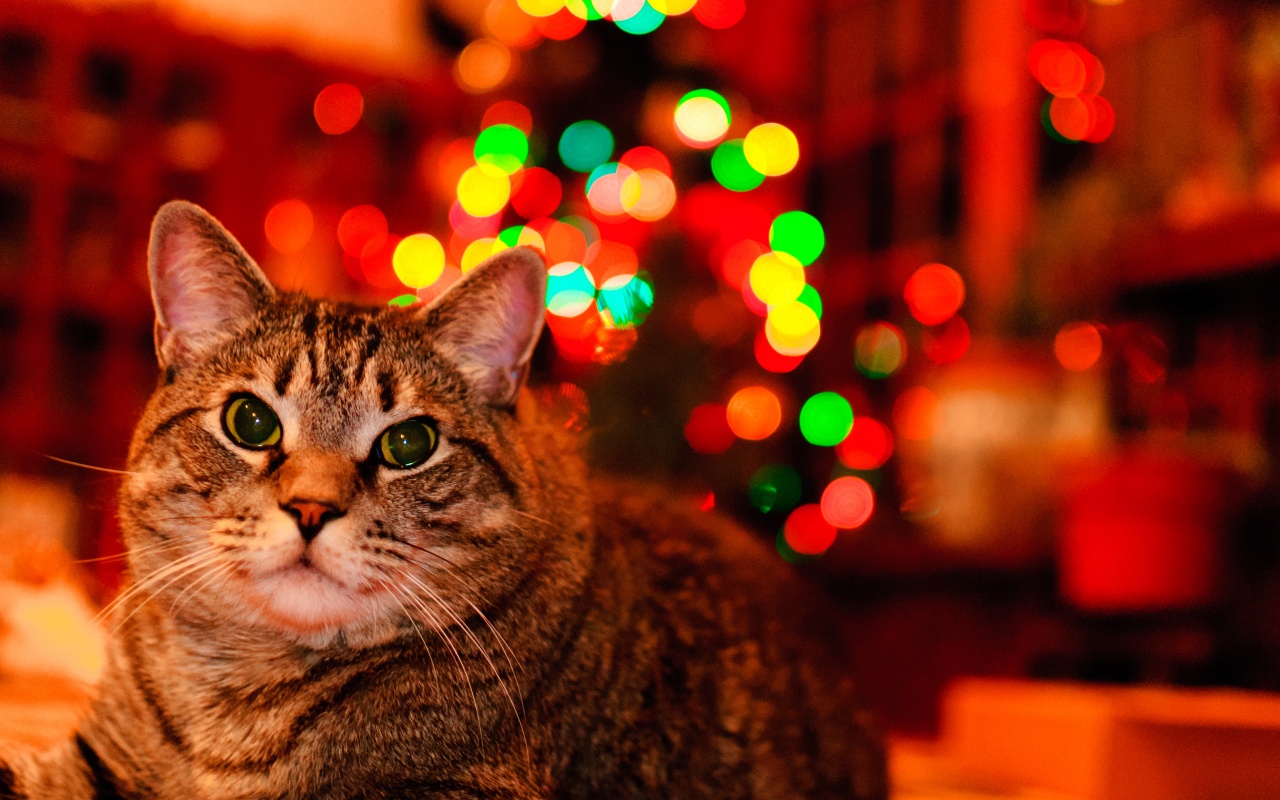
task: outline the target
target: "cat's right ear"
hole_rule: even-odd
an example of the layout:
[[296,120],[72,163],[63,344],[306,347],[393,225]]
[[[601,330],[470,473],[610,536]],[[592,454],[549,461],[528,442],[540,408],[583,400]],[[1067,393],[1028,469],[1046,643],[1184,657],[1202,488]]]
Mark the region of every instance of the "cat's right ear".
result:
[[155,346],[161,368],[181,367],[203,358],[253,317],[258,307],[274,296],[275,290],[258,267],[231,234],[208,213],[196,205],[182,201],[171,201],[160,208],[153,223],[149,251],[149,272],[155,312]]

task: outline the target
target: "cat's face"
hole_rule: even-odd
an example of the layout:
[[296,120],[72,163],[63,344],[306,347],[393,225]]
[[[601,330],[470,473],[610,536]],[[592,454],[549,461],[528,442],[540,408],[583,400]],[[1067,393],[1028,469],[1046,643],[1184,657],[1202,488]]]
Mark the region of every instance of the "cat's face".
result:
[[139,599],[159,591],[175,615],[203,610],[269,627],[303,642],[322,642],[341,631],[346,639],[384,641],[411,620],[455,624],[484,595],[501,591],[544,534],[536,465],[520,441],[513,405],[540,326],[545,269],[536,253],[513,250],[478,268],[429,309],[364,308],[277,292],[220,226],[193,205],[171,204],[160,211],[153,233],[151,271],[157,310],[157,349],[165,375],[135,435],[121,509]]

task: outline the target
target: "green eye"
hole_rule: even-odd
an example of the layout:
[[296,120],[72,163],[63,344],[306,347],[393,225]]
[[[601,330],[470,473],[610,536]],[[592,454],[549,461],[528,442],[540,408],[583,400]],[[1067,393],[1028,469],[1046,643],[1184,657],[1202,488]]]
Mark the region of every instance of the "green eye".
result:
[[263,400],[251,395],[238,395],[229,401],[223,414],[223,423],[225,431],[229,437],[242,446],[253,449],[260,449],[275,446],[281,439],[282,429],[277,415]]
[[399,469],[407,469],[418,465],[428,458],[437,446],[437,434],[435,428],[427,421],[420,419],[412,419],[392,425],[378,439],[375,450],[381,461],[387,466]]

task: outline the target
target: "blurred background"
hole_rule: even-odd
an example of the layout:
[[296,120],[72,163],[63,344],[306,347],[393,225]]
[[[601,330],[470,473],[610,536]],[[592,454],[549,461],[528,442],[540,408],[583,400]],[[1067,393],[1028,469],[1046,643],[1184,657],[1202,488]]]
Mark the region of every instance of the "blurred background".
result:
[[[1178,763],[1236,758],[1234,773],[1252,781],[1247,756],[1280,748],[1280,588],[1280,89],[1280,7],[1242,0],[113,0],[8,0],[0,9],[0,657],[6,675],[53,674],[91,681],[100,665],[101,631],[91,616],[120,586],[113,475],[65,462],[120,470],[134,422],[156,379],[144,254],[151,215],[166,199],[192,199],[218,216],[281,287],[381,304],[427,302],[488,254],[521,243],[542,248],[553,266],[534,389],[570,428],[585,430],[600,469],[655,477],[742,521],[835,595],[863,695],[895,740],[951,743],[896,751],[901,797],[1035,785],[1077,797],[1207,797],[1186,774],[1156,790],[1120,788],[1044,719],[1120,719],[1166,738],[1141,739],[1140,753],[1170,776]],[[1024,754],[982,751],[1023,712],[1077,783],[1035,784],[1054,769]],[[36,737],[52,701],[26,681],[18,692]],[[1277,780],[1233,785],[1233,797],[1275,797]],[[1039,765],[1022,777],[998,773],[995,763]]]

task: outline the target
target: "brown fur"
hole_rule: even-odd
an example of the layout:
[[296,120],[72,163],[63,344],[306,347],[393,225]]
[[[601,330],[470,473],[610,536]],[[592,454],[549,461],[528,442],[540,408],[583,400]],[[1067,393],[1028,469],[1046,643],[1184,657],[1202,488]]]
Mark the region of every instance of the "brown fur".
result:
[[[817,642],[832,635],[806,622],[822,609],[773,554],[723,518],[700,512],[657,487],[587,478],[574,441],[519,387],[540,324],[543,266],[528,250],[509,251],[478,268],[428,310],[355,307],[278,293],[216,222],[191,205],[170,203],[158,216],[152,249],[158,349],[165,374],[137,429],[119,502],[134,588],[123,594],[101,691],[73,743],[0,770],[0,798],[718,798],[881,798],[886,794],[882,751],[836,654]],[[252,392],[278,410],[285,433],[279,447],[257,452],[238,448],[218,427],[224,402],[236,392]],[[424,466],[398,473],[371,460],[371,443],[390,424],[415,415],[435,419],[442,445]],[[341,511],[307,547],[280,507],[297,498],[320,501]],[[328,578],[316,584],[271,583],[313,574],[296,565],[313,563]]]

